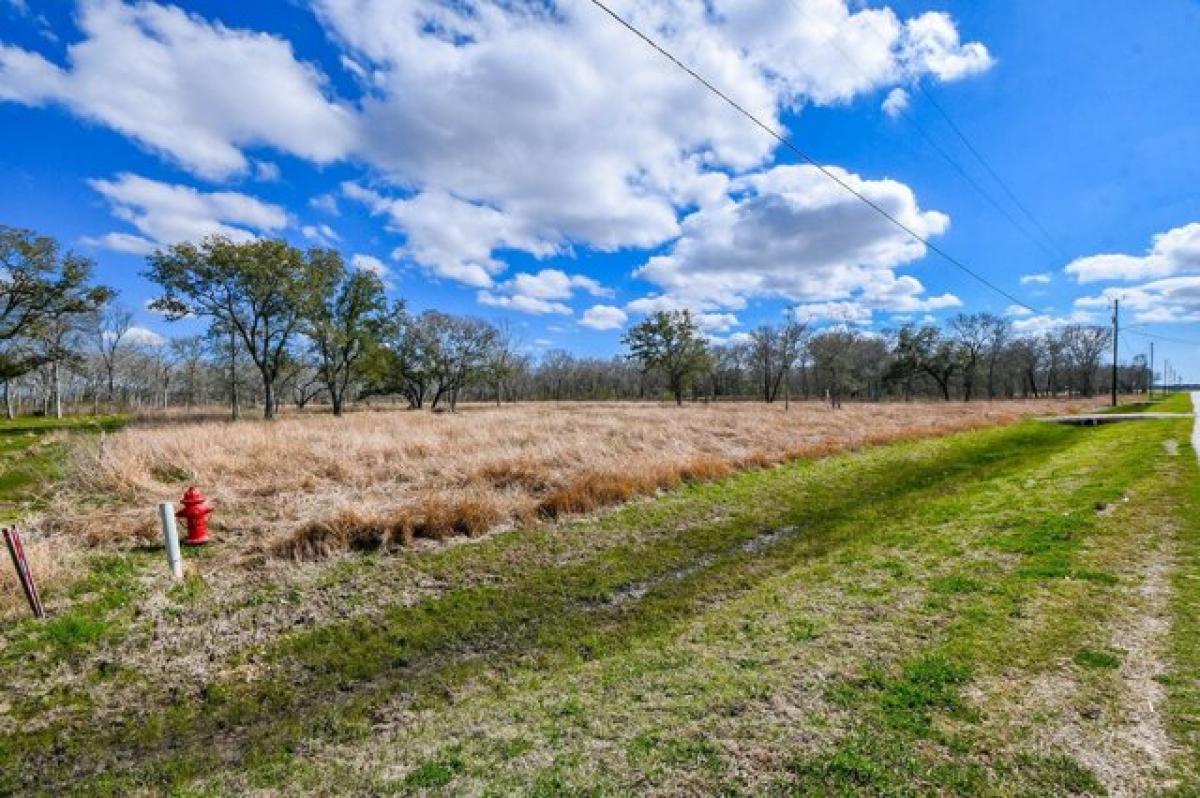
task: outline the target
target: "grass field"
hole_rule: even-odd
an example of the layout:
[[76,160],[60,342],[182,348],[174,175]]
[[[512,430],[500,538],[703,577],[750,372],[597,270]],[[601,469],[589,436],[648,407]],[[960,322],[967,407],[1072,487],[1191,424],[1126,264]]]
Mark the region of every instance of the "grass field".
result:
[[910,439],[1009,422],[1023,416],[1060,411],[1077,403],[1050,401],[1015,402],[854,404],[835,412],[820,403],[795,403],[790,410],[754,403],[670,407],[653,403],[529,404],[502,407],[474,406],[454,415],[382,410],[337,419],[324,415],[295,415],[273,424],[177,423],[134,427],[119,435],[89,440],[74,451],[71,483],[45,518],[45,524],[100,543],[127,538],[157,539],[156,502],[178,497],[189,483],[200,484],[219,508],[213,521],[227,549],[243,554],[258,551],[308,558],[346,549],[390,548],[420,538],[475,536],[493,528],[579,513],[685,483],[724,477],[736,471],[885,442]]
[[[244,567],[235,591],[203,567],[220,554],[201,551],[186,582],[166,589],[158,551],[126,550],[96,555],[87,577],[54,595],[52,621],[7,623],[0,631],[0,664],[10,684],[0,703],[0,792],[232,794],[259,790],[289,794],[900,795],[1196,794],[1200,751],[1200,480],[1187,419],[1081,428],[1025,423],[787,463],[697,484],[571,522],[539,523],[458,545]],[[1161,409],[1188,410],[1186,397],[1174,397]]]
[[[66,471],[67,433],[95,433],[112,431],[123,425],[125,418],[117,416],[59,418],[25,418],[9,421],[0,419],[0,523],[5,526],[23,521],[31,515],[40,512],[53,503]],[[42,582],[53,584],[64,581],[74,575],[75,547],[56,545],[52,554],[50,541],[36,538],[27,542],[26,548],[31,567]],[[6,560],[0,570],[0,621],[24,603],[13,573]]]

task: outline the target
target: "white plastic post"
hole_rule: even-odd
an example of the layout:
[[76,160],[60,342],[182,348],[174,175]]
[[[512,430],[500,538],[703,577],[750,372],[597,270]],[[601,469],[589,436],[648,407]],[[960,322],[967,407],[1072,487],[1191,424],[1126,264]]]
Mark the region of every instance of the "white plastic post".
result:
[[175,521],[174,508],[172,502],[164,502],[159,504],[159,511],[166,548],[168,563],[173,576],[177,580],[183,579],[183,572],[178,534]]

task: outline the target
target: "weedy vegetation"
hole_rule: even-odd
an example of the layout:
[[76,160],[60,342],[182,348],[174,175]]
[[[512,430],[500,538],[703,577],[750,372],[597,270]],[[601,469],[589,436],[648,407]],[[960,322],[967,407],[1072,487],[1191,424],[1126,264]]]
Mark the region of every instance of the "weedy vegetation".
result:
[[749,403],[674,407],[641,403],[536,403],[505,407],[465,406],[459,413],[435,415],[386,409],[338,418],[297,414],[272,424],[232,423],[161,424],[132,428],[119,435],[82,441],[71,454],[72,479],[44,520],[44,527],[97,543],[157,537],[156,518],[146,509],[199,483],[220,509],[213,519],[227,545],[305,560],[341,551],[394,548],[422,538],[474,537],[498,526],[580,514],[684,484],[724,478],[736,471],[856,448],[1009,422],[1024,416],[1062,411],[1071,404],[1058,400],[976,403],[896,403],[847,406],[837,412],[817,403],[797,404],[790,409]]
[[[188,580],[172,586],[156,549],[101,545],[70,584],[53,592],[51,622],[15,621],[0,627],[0,662],[12,685],[0,708],[0,793],[60,793],[508,795],[1011,795],[1194,794],[1200,750],[1200,579],[1200,469],[1190,445],[1190,418],[1084,428],[1027,422],[927,436],[954,426],[911,428],[894,443],[833,445],[823,457],[774,456],[748,469],[735,457],[796,434],[783,424],[700,462],[696,450],[677,443],[681,475],[614,509],[574,516],[631,496],[613,476],[595,477],[602,500],[564,499],[560,513],[511,515],[423,506],[445,535],[466,536],[508,521],[516,525],[505,532],[383,550],[375,541],[336,543],[314,558],[247,556],[252,530],[223,529],[229,543],[188,555]],[[564,486],[550,470],[527,447],[461,471],[542,502]],[[711,441],[725,431],[704,408],[685,408],[670,436],[653,439],[659,452],[675,441]],[[444,419],[461,453],[490,413]],[[316,452],[323,428],[286,418],[278,424]],[[621,442],[621,430],[583,413],[553,431],[579,426]],[[104,442],[134,440],[143,452],[160,431],[134,428]],[[223,445],[239,446],[241,425],[231,425]],[[967,428],[999,420],[951,416]],[[425,465],[454,475],[430,450]],[[293,540],[290,516],[273,540]],[[347,417],[370,428],[393,420]],[[454,525],[480,512],[477,530]],[[344,535],[366,524],[347,515]],[[439,436],[425,427],[419,440],[429,446]]]

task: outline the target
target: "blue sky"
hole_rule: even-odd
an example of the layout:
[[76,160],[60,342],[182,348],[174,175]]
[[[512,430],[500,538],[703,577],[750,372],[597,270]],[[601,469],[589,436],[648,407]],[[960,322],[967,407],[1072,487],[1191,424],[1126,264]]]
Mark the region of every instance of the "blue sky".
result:
[[[1124,297],[1127,352],[1146,351],[1151,335],[1200,342],[1200,136],[1195,80],[1200,73],[1200,6],[1193,2],[896,2],[887,6],[834,0],[613,2],[628,17],[890,212],[1038,311],[1027,313],[924,250],[682,76],[587,1],[505,5],[400,0],[316,0],[312,3],[0,2],[0,222],[50,233],[97,259],[100,279],[116,287],[147,329],[181,333],[141,308],[154,291],[139,275],[150,248],[215,231],[337,246],[360,266],[385,273],[391,292],[417,309],[432,307],[509,321],[531,352],[556,347],[602,355],[618,351],[621,329],[656,307],[692,307],[718,341],[733,338],[793,306],[816,323],[850,321],[872,329],[978,309],[1010,314],[1018,328],[1031,332],[1071,321],[1106,322],[1109,298]],[[938,102],[1050,236],[1048,244],[956,137],[929,97]],[[1157,353],[1195,379],[1195,346],[1158,340]],[[927,135],[1027,230],[1021,233],[934,150]]]

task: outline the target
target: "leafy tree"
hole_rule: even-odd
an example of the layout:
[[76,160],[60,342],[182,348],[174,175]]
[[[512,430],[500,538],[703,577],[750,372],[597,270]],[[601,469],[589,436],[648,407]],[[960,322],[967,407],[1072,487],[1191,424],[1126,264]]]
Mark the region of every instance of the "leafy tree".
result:
[[640,363],[644,370],[659,370],[666,377],[670,391],[678,405],[682,405],[684,391],[690,379],[707,371],[710,360],[708,347],[690,311],[659,311],[633,327],[623,336],[622,341],[630,350],[630,358]]
[[432,380],[426,355],[427,348],[422,329],[417,319],[407,312],[403,302],[396,302],[392,309],[388,328],[389,336],[382,346],[368,353],[365,358],[364,371],[368,376],[371,390],[376,393],[399,393],[405,397],[410,409],[418,410],[424,407]]
[[435,311],[427,311],[418,318],[428,371],[436,387],[430,406],[435,410],[443,397],[449,401],[451,413],[455,411],[460,392],[464,388],[486,378],[498,337],[497,328],[478,318],[453,316]]
[[498,347],[503,346],[502,335],[496,327],[478,318],[456,316],[431,310],[414,317],[407,314],[399,304],[395,311],[394,330],[387,345],[377,352],[369,369],[375,374],[376,390],[384,392],[399,392],[407,397],[411,409],[420,409],[428,402],[435,411],[445,399],[454,411],[462,391],[477,384],[488,384],[494,381]]
[[911,387],[911,377],[922,373],[931,378],[946,401],[950,400],[951,379],[959,367],[959,357],[953,342],[945,338],[937,327],[930,325],[918,328],[907,324],[898,331],[893,349],[893,360],[890,376],[894,379],[901,379]]
[[82,356],[85,314],[61,311],[41,318],[28,329],[28,337],[37,361],[49,368],[47,376],[54,418],[63,418],[62,399],[62,373],[64,368],[82,363]]
[[[57,345],[66,341],[66,329],[78,327],[75,320],[85,314],[93,313],[111,298],[112,290],[91,284],[93,265],[91,260],[70,252],[64,253],[56,240],[29,230],[0,226],[0,378],[4,383],[7,412],[11,418],[12,406],[8,398],[9,382],[46,363],[59,363],[66,357]],[[54,339],[47,345],[47,336]]]
[[273,419],[276,408],[275,386],[289,354],[289,349],[302,325],[305,311],[315,305],[319,287],[327,285],[342,264],[339,254],[327,249],[312,249],[305,253],[281,240],[260,240],[237,242],[214,235],[198,243],[182,243],[151,254],[145,276],[159,284],[165,293],[151,304],[174,321],[188,316],[207,317],[212,325],[239,342],[251,358],[262,380],[264,419]]
[[0,226],[0,342],[16,339],[26,334],[31,326],[44,319],[91,312],[102,306],[112,295],[111,289],[90,284],[94,263],[89,259],[70,252],[62,253],[58,241],[46,236],[40,236],[29,230]]
[[329,395],[334,415],[342,416],[348,390],[359,373],[359,366],[363,358],[386,334],[389,322],[383,284],[379,277],[369,272],[348,270],[339,255],[330,259],[330,268],[322,274],[324,282],[315,287],[311,303],[305,313],[304,331],[317,357],[317,373]]

